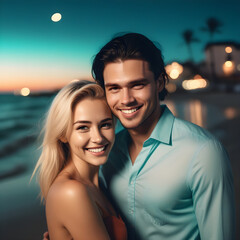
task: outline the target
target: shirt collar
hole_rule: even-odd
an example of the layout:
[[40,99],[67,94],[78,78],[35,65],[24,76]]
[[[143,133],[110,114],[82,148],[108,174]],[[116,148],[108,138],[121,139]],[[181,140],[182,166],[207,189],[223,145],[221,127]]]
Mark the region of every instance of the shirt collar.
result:
[[149,138],[149,140],[152,139],[162,142],[166,144],[171,145],[171,140],[172,130],[175,116],[174,118],[174,116],[171,112],[166,105],[161,105],[162,113],[162,114],[152,133]]

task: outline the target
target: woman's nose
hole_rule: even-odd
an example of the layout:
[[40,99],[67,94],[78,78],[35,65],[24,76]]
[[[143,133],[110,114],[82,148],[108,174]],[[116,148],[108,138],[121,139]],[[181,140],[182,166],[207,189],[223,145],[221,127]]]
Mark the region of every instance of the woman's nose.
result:
[[99,129],[98,128],[96,129],[92,129],[91,137],[91,141],[95,143],[101,143],[103,139],[102,135]]

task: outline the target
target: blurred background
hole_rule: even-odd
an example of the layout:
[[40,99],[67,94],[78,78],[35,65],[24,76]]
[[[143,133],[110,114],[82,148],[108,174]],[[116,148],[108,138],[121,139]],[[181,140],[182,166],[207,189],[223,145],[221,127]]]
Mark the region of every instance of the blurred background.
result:
[[236,239],[240,239],[239,229],[240,173],[240,61],[240,2],[232,0],[227,1],[215,0],[170,0],[166,1],[154,0],[45,0],[0,0],[0,186],[0,239],[16,240],[41,239],[46,227],[44,207],[40,202],[38,185],[35,178],[30,182],[32,172],[39,155],[39,145],[37,138],[41,129],[43,117],[57,91],[72,80],[81,79],[91,79],[91,64],[94,56],[106,42],[119,33],[136,32],[146,35],[158,45],[163,52],[167,72],[170,77],[168,87],[169,95],[165,102],[178,117],[188,120],[209,130],[223,143],[229,154],[234,176],[237,225]]

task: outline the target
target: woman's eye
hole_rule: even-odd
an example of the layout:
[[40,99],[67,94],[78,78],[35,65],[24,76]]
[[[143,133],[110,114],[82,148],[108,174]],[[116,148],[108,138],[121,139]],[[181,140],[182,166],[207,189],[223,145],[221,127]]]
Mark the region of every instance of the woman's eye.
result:
[[86,126],[79,126],[78,125],[77,130],[84,131],[88,130],[88,127]]
[[105,129],[108,129],[112,127],[112,123],[104,123],[104,125],[103,123],[101,127]]

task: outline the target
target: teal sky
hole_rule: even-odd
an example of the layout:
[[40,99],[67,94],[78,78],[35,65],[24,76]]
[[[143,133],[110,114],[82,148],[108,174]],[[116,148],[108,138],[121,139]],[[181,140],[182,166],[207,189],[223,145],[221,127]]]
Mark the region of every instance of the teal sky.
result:
[[[176,61],[182,62],[188,60],[188,52],[181,35],[184,30],[189,29],[193,30],[200,43],[193,43],[193,52],[196,63],[205,59],[203,49],[209,38],[208,34],[199,29],[205,25],[207,17],[215,17],[223,23],[221,33],[214,36],[214,41],[233,41],[240,42],[240,16],[239,12],[240,6],[240,1],[192,0],[170,0],[166,1],[152,0],[74,0],[0,0],[0,90],[15,89],[26,87],[44,89],[59,87],[76,78],[90,78],[91,61],[93,57],[101,47],[117,33],[122,32],[136,32],[144,34],[153,40],[159,42],[164,56],[165,62]],[[51,21],[51,15],[57,12],[62,13],[62,20],[56,23]]]

